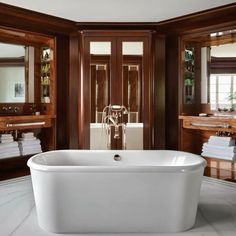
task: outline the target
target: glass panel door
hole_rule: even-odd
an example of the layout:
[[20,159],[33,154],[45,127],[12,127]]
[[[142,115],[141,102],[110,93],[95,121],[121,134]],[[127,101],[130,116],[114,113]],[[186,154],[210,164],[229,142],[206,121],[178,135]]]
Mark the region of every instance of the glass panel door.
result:
[[124,116],[124,120],[126,124],[125,129],[126,129],[123,134],[123,138],[125,141],[125,145],[124,145],[126,149],[143,149],[143,134],[142,111],[142,88],[143,54],[143,42],[135,41],[130,42],[128,41],[122,41],[122,66],[123,74],[122,72],[123,92],[123,105],[127,108],[128,112],[128,116]]

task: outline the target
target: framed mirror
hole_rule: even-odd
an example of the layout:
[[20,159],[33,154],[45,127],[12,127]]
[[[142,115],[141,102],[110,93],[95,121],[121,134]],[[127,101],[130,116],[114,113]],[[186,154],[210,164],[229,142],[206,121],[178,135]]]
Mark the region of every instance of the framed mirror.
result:
[[3,43],[0,43],[0,103],[17,103],[34,102],[34,90],[32,89],[34,81],[34,48],[30,47],[26,47],[23,45],[19,45]]
[[199,110],[195,108],[195,112],[213,113],[222,112],[233,112],[236,107],[236,37],[235,39],[236,29],[227,29],[227,30],[184,36],[183,57],[182,77],[183,83],[183,97],[184,111],[188,113],[191,109],[187,106],[192,104],[198,106]]
[[54,72],[55,62],[53,57],[54,45],[54,40],[55,39],[39,35],[0,28],[0,115],[13,115],[34,114],[36,110],[41,112],[43,114],[50,113],[53,106],[49,104],[53,103],[54,86]]

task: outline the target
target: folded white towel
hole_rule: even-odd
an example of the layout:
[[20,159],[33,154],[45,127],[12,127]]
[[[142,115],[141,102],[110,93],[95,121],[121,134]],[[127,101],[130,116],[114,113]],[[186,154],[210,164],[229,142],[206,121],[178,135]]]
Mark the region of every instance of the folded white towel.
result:
[[227,155],[225,156],[229,155],[233,155],[236,153],[232,150],[228,151],[229,150],[222,150],[213,148],[203,147],[202,150],[203,152],[216,153],[220,154],[221,155]]
[[37,148],[39,147],[40,149],[41,147],[40,143],[35,143],[33,144],[23,144],[25,145],[19,144],[19,148],[22,149]]
[[22,133],[22,137],[24,138],[25,137],[34,137],[34,133],[32,132],[28,132],[26,133]]
[[18,149],[13,149],[11,150],[1,151],[0,154],[0,156],[5,155],[11,153],[19,152],[18,153],[21,151]]
[[221,146],[208,143],[204,143],[203,146],[203,148],[210,148],[214,149],[219,150],[231,151],[236,152],[236,146]]
[[228,142],[232,140],[232,137],[228,137],[216,136],[211,136],[210,135],[209,140],[214,140]]
[[35,149],[39,149],[40,148],[41,150],[41,145],[32,145],[30,146],[19,146],[19,149],[24,150]]
[[4,140],[13,139],[13,136],[3,136],[5,137],[0,137],[0,140]]
[[20,153],[21,155],[22,156],[35,154],[40,153],[42,153],[42,150],[33,150],[31,151],[24,152],[26,151],[24,151]]
[[226,141],[216,140],[209,140],[208,143],[212,145],[224,146],[227,147],[231,146],[235,146],[235,140]]
[[28,141],[21,141],[17,142],[19,143],[19,146],[27,146],[36,145],[40,145],[40,140],[36,139],[38,140]]
[[19,139],[21,141],[32,141],[38,139],[35,137],[27,137]]
[[0,137],[12,137],[12,134],[0,134]]
[[14,152],[3,154],[0,155],[0,159],[14,157],[20,156],[20,152],[19,151],[17,152],[18,151]]
[[201,155],[207,157],[218,158],[228,160],[234,160],[236,159],[236,155],[235,154],[231,155],[224,155],[217,153],[203,152],[202,151]]
[[5,143],[10,143],[14,142],[13,138],[11,139],[1,140],[0,143],[4,144]]
[[2,149],[14,147],[18,147],[18,142],[14,141],[15,142],[4,143],[0,143],[0,151]]

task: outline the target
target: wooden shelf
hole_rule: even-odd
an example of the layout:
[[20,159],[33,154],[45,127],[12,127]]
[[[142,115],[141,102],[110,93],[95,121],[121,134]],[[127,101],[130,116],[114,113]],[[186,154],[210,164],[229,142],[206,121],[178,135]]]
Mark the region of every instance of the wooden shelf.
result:
[[[215,132],[219,131],[232,132],[236,132],[236,118],[232,117],[226,117],[212,116],[208,117],[190,116],[179,116],[179,119],[183,121],[182,127],[186,129],[204,130],[207,131],[215,131]],[[214,126],[228,125],[228,127],[227,128],[219,127],[210,127],[211,125]],[[201,125],[196,125],[196,124],[200,124]]]

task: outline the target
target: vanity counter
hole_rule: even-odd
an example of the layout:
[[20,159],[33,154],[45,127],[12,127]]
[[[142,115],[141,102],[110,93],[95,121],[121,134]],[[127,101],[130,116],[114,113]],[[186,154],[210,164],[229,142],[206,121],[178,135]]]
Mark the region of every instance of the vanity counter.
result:
[[52,127],[53,124],[53,120],[57,117],[54,115],[27,115],[25,116],[0,116],[0,129],[1,131],[16,130],[28,129],[37,128],[45,128]]

